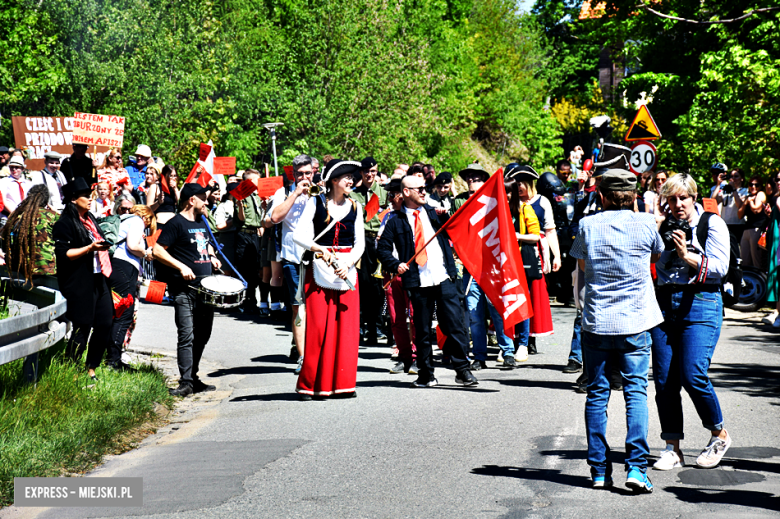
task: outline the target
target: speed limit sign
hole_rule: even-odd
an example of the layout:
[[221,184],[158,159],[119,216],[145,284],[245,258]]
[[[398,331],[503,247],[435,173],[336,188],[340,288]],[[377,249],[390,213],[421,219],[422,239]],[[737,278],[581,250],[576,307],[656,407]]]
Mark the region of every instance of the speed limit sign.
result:
[[651,141],[639,141],[631,147],[631,153],[630,167],[633,172],[638,175],[651,170],[656,166],[656,148]]

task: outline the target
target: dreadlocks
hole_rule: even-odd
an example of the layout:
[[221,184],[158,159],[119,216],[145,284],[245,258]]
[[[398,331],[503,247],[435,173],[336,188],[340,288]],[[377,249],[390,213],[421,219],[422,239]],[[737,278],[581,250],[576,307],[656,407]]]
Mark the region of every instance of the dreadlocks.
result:
[[35,266],[35,260],[37,253],[36,234],[35,230],[40,218],[40,208],[46,207],[49,201],[50,194],[48,189],[45,185],[39,184],[31,187],[26,197],[9,216],[5,225],[0,233],[9,271],[14,270],[18,273],[21,270],[25,280],[31,284]]

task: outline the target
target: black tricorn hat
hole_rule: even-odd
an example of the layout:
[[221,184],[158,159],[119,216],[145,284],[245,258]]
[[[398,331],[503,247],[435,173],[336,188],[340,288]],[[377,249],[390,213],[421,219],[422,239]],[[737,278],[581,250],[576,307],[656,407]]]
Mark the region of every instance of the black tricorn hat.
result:
[[360,171],[362,167],[361,162],[344,160],[342,159],[333,159],[326,164],[324,172],[322,174],[322,180],[327,182],[331,178],[335,176],[341,176],[347,174],[354,174]]
[[595,169],[602,168],[610,169],[613,168],[629,170],[630,166],[629,162],[631,157],[631,150],[627,147],[610,143],[603,143],[601,151],[597,160],[593,165]]

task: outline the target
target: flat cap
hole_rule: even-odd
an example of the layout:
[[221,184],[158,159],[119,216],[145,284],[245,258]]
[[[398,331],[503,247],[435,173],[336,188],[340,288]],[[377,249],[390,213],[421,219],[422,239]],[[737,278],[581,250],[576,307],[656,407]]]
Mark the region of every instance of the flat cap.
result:
[[637,186],[637,182],[636,175],[629,171],[622,169],[609,169],[602,175],[602,179],[599,188],[604,191],[629,191],[636,190]]
[[45,153],[44,156],[45,159],[60,160],[62,159],[62,155],[56,151],[52,150]]

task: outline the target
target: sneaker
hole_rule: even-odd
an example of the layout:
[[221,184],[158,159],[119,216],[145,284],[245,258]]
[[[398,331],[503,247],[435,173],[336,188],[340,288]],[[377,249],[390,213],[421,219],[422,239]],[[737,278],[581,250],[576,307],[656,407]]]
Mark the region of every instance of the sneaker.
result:
[[761,321],[765,324],[769,325],[773,325],[779,315],[777,311],[775,311],[771,313],[766,315]]
[[609,488],[613,486],[613,481],[611,476],[603,475],[604,474],[592,475],[592,488],[599,489],[605,488]]
[[460,373],[456,375],[455,382],[458,384],[465,386],[469,386],[478,385],[478,381],[474,375],[468,370]]
[[570,358],[567,365],[563,368],[562,372],[566,374],[571,374],[578,373],[582,371],[582,364]]
[[515,360],[517,361],[524,362],[528,360],[528,350],[527,346],[519,346],[516,351],[515,354]]
[[626,482],[626,486],[631,489],[636,493],[653,493],[653,486],[650,480],[645,473],[642,473],[637,467],[632,467],[629,472]]
[[300,356],[297,361],[297,365],[294,371],[294,374],[299,375],[302,369],[304,357]]
[[399,356],[399,350],[397,347],[393,347],[391,351],[391,359],[397,359]]
[[407,373],[411,375],[415,375],[418,374],[418,368],[416,362],[417,361],[413,361],[411,365],[409,367],[407,371]]
[[502,365],[505,359],[504,360],[503,352],[500,351],[498,354],[497,359],[497,363],[498,365]]
[[428,388],[437,386],[438,384],[437,380],[433,377],[432,379],[426,382],[423,381],[419,379],[414,381],[411,385],[410,387],[413,388]]
[[290,362],[297,362],[299,355],[297,348],[293,345],[290,350],[289,357]]
[[507,368],[512,369],[517,367],[514,357],[505,357],[503,363],[503,367]]
[[587,376],[583,372],[578,378],[575,383],[575,392],[578,393],[583,394],[587,393]]
[[405,365],[403,361],[399,361],[391,368],[389,372],[392,374],[397,374],[404,373],[405,369]]
[[673,445],[667,444],[666,448],[662,451],[658,460],[654,463],[653,467],[655,470],[666,471],[678,468],[682,468],[684,465],[684,457],[675,452]]
[[474,360],[470,367],[471,371],[478,371],[487,368],[486,362],[482,360]]
[[192,390],[193,393],[197,393],[215,391],[217,386],[207,384],[203,382],[199,379],[195,379],[193,383]]
[[192,386],[186,383],[180,383],[176,389],[169,389],[169,394],[172,396],[185,397],[193,394],[193,390]]
[[713,435],[707,446],[697,458],[696,462],[699,467],[706,468],[713,468],[717,466],[733,442],[728,434],[725,441]]

